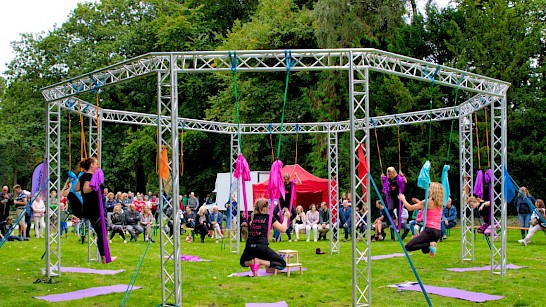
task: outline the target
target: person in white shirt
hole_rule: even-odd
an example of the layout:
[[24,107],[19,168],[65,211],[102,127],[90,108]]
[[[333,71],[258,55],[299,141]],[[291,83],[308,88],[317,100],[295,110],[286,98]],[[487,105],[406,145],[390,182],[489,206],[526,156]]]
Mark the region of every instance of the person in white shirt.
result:
[[306,214],[306,227],[305,225],[307,239],[306,240],[308,243],[310,240],[310,230],[313,229],[314,238],[314,242],[317,242],[318,238],[319,213],[316,208],[316,204],[311,204],[310,209]]

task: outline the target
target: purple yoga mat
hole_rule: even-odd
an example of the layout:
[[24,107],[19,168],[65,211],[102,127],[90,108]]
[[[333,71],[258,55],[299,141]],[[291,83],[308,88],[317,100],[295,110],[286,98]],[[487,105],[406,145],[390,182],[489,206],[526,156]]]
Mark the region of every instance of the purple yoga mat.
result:
[[[483,293],[467,291],[451,288],[432,286],[424,285],[425,289],[428,294],[434,294],[446,297],[455,298],[469,301],[474,302],[481,303],[492,300],[499,300],[505,297],[503,296],[491,295]],[[412,285],[397,285],[397,289],[401,290],[414,291],[422,292],[419,284],[416,283]]]
[[[235,276],[239,277],[246,276],[253,276],[251,270],[244,272],[233,273],[228,276],[228,277]],[[264,270],[266,269],[260,269],[257,271],[257,275],[258,277],[265,276],[269,276],[275,274],[273,273],[268,273]],[[296,267],[292,268],[291,267],[291,272],[298,271],[299,271],[299,268],[294,268]],[[285,273],[287,272],[287,268],[283,269],[285,270],[279,271]],[[303,271],[305,271],[308,269],[306,268],[302,268]]]
[[406,255],[402,253],[395,253],[393,254],[381,255],[373,256],[372,255],[371,260],[377,260],[390,258],[399,257],[403,257]]
[[246,303],[245,307],[288,307],[288,304],[284,301],[279,301],[281,302],[269,303]]
[[122,269],[118,270],[101,270],[85,268],[75,267],[61,267],[61,272],[78,273],[94,274],[103,275],[114,275],[126,271]]
[[[487,266],[480,267],[460,268],[447,268],[446,270],[455,272],[459,272],[478,271],[486,271],[491,270],[491,266],[489,265],[485,265]],[[519,266],[512,264],[507,264],[506,267],[506,269],[516,269],[527,268],[527,266]]]
[[[35,298],[46,301],[51,302],[69,301],[74,300],[108,294],[115,293],[122,293],[126,291],[128,285],[119,284],[119,285],[106,286],[102,287],[97,287],[80,290],[65,293],[48,295],[46,296],[36,296]],[[140,289],[141,287],[133,286],[132,290]]]
[[195,262],[209,262],[212,260],[208,260],[198,257],[199,256],[195,256],[183,254],[180,258],[182,261]]

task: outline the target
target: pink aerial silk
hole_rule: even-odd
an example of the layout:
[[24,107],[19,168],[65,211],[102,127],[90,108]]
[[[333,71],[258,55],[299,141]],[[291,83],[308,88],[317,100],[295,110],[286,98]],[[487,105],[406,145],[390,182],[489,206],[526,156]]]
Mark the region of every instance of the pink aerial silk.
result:
[[[281,160],[277,160],[273,162],[270,172],[268,186],[268,196],[272,203],[276,200],[279,200],[281,195],[284,197],[285,193],[286,193],[284,183],[282,172],[283,164]],[[268,241],[269,239],[270,231],[272,223],[273,211],[273,206],[270,206],[267,235]],[[280,215],[282,216],[282,211],[280,211]],[[279,208],[280,210],[280,203]]]
[[102,232],[103,240],[103,244],[105,256],[105,262],[108,263],[112,262],[109,248],[107,235],[105,218],[103,212],[104,212],[102,198],[101,184],[104,183],[104,174],[102,170],[98,168],[93,175],[90,181],[90,186],[93,190],[98,191],[99,205],[100,210],[101,214],[100,215]]
[[238,179],[242,184],[243,197],[244,201],[245,215],[246,222],[248,223],[248,206],[246,194],[246,182],[251,180],[250,170],[249,167],[248,163],[245,158],[242,154],[239,154],[237,159],[235,168],[234,177]]

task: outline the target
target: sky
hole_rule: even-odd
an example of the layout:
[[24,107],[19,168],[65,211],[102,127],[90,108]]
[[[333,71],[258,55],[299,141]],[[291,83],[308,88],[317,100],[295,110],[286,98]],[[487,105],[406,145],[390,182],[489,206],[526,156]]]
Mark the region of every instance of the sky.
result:
[[[0,6],[0,74],[2,74],[7,70],[7,65],[14,57],[10,42],[20,40],[21,33],[46,33],[54,29],[54,25],[61,26],[63,22],[67,20],[70,12],[76,8],[78,3],[97,1],[83,0],[2,0]],[[440,7],[445,6],[451,0],[436,0]],[[425,0],[418,0],[419,5],[424,6]]]
[[54,29],[55,24],[59,26],[68,19],[70,12],[77,7],[77,4],[81,2],[90,2],[82,0],[2,0],[0,4],[0,72],[3,73],[7,68],[6,64],[12,60],[14,56],[10,42],[20,40],[21,33],[35,33],[48,32]]

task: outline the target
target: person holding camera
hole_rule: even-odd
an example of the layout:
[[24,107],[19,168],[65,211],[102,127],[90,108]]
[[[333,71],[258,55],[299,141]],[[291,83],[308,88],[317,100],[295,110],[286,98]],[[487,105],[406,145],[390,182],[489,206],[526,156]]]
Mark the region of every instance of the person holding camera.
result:
[[13,201],[12,196],[9,192],[9,188],[7,186],[3,186],[2,189],[2,193],[0,196],[0,223],[5,222],[5,221],[9,216],[10,208],[13,204]]

